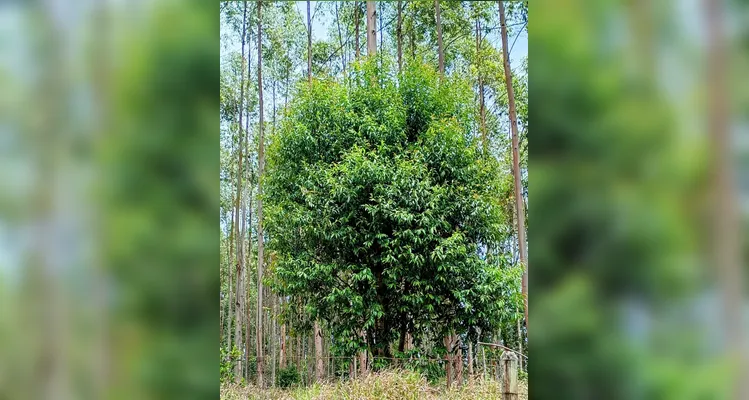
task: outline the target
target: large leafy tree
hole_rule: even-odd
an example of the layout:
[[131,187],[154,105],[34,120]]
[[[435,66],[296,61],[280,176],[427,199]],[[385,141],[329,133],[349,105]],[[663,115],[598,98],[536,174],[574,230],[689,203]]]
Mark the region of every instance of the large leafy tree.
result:
[[[266,221],[272,250],[277,253],[273,283],[279,292],[301,302],[311,318],[321,318],[329,322],[338,350],[349,355],[366,346],[376,354],[389,354],[389,345],[399,334],[432,331],[438,337],[450,331],[475,332],[476,328],[492,329],[504,319],[514,319],[520,303],[517,270],[486,262],[485,244],[496,242],[508,221],[504,220],[499,197],[502,174],[495,159],[483,155],[474,141],[470,125],[475,109],[469,82],[448,78],[440,82],[436,69],[421,65],[410,65],[398,82],[377,70],[373,61],[355,67],[347,86],[321,79],[300,87],[268,152],[265,181]],[[365,329],[366,344],[358,334]]]

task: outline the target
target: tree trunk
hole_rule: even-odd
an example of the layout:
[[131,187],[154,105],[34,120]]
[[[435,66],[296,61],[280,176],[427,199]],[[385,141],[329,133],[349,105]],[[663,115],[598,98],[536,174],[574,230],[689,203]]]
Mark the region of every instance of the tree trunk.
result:
[[[242,242],[245,243],[245,235],[247,235],[247,250],[244,257],[245,261],[242,263],[245,265],[244,280],[243,284],[244,288],[243,293],[245,297],[244,310],[244,318],[246,326],[245,331],[245,345],[244,349],[245,361],[245,377],[249,379],[250,336],[249,331],[250,327],[251,315],[249,297],[246,284],[250,281],[247,265],[250,263],[249,259],[251,256],[252,241],[251,228],[249,229],[243,229]],[[246,226],[251,226],[252,220],[252,207],[253,185],[249,184],[249,191],[246,205],[249,216],[246,222]],[[247,146],[247,155],[249,156],[250,152],[249,145],[249,115],[247,115],[245,121],[245,142]],[[248,62],[248,81],[250,78],[250,62]],[[248,54],[252,53],[248,49]]]
[[456,382],[457,386],[461,386],[463,383],[463,369],[462,348],[459,336],[455,334],[453,336],[453,342],[457,347],[456,353],[453,360],[454,360],[455,369],[456,377]]
[[397,52],[398,72],[401,73],[402,69],[402,4],[403,2],[399,0],[397,4],[397,25],[396,29],[397,37]]
[[468,374],[469,380],[473,380],[474,370],[474,365],[473,348],[472,343],[473,342],[469,341],[468,346]]
[[379,19],[379,29],[380,46],[379,50],[380,54],[380,63],[382,62],[383,44],[383,37],[384,39],[383,28],[384,28],[382,20],[382,12],[383,2],[378,0],[377,4],[378,8],[377,15]]
[[449,334],[444,336],[443,341],[446,348],[445,362],[446,366],[446,383],[449,390],[452,385],[453,374],[452,371],[453,362],[452,359],[452,336],[453,335]]
[[[239,152],[237,175],[235,206],[235,221],[234,226],[235,230],[236,262],[236,297],[235,310],[236,316],[234,338],[234,344],[237,348],[241,348],[241,330],[242,326],[243,310],[241,306],[244,301],[242,290],[243,252],[243,248],[242,237],[240,233],[240,206],[241,200],[243,149],[243,126],[244,104],[244,73],[246,34],[247,8],[247,2],[244,0],[241,49],[242,62],[240,76],[239,128],[238,146]],[[235,378],[239,381],[242,375],[242,364],[241,359],[237,361],[234,367]]]
[[270,336],[271,346],[272,359],[271,366],[271,386],[275,386],[276,378],[276,322],[276,318],[278,311],[277,302],[277,298],[274,296],[271,297],[273,304],[273,317],[271,323],[271,332]]
[[523,350],[523,338],[522,334],[521,323],[519,319],[518,318],[517,324],[518,340],[518,344],[520,356],[518,357],[519,367],[522,371],[523,367],[523,356],[522,358]]
[[308,50],[307,54],[308,58],[308,80],[311,84],[312,68],[312,38],[311,15],[310,4],[310,0],[307,0],[307,26]]
[[404,322],[402,322],[399,340],[398,348],[398,352],[403,353],[405,350],[407,331],[407,324]]
[[263,285],[262,281],[263,275],[264,249],[263,226],[262,191],[262,178],[264,170],[264,122],[263,99],[262,60],[262,1],[258,1],[257,7],[258,13],[258,31],[257,35],[258,67],[258,87],[259,111],[258,144],[259,148],[258,155],[258,214],[258,223],[257,227],[258,243],[258,261],[257,267],[258,283],[256,341],[257,363],[257,384],[260,388],[264,388],[263,379],[263,333],[262,329],[263,309],[262,305],[263,293]]
[[488,155],[488,143],[486,121],[485,99],[483,78],[481,68],[481,25],[479,17],[477,15],[476,22],[476,39],[477,71],[479,91],[479,106],[481,138],[483,150],[485,155]]
[[481,346],[482,354],[483,375],[483,379],[487,379],[487,373],[486,375],[487,370],[486,355],[485,350],[485,346]]
[[505,80],[508,97],[510,122],[512,135],[512,148],[515,202],[520,260],[523,266],[522,285],[522,293],[524,300],[524,311],[526,327],[526,332],[528,329],[528,290],[527,286],[528,272],[528,263],[526,243],[525,222],[524,204],[522,194],[522,186],[519,156],[519,139],[514,94],[509,57],[507,33],[503,1],[498,1],[499,9]]
[[377,50],[376,33],[376,16],[375,1],[366,1],[367,13],[367,55],[371,57],[375,55]]
[[359,1],[354,2],[355,32],[355,57],[357,61],[360,57],[360,28],[359,30],[360,24],[360,5]]
[[336,1],[334,5],[335,7],[336,24],[337,26],[339,44],[341,48],[341,59],[342,71],[345,78],[346,75],[346,62],[345,57],[346,53],[343,42],[342,37],[340,25],[339,12],[338,2]]
[[439,0],[435,0],[435,12],[437,33],[438,47],[438,63],[440,75],[442,77],[444,76],[445,68],[444,54],[443,43],[442,31],[441,18],[441,12]]
[[[240,233],[238,243],[241,247],[242,259],[241,257],[242,272],[237,286],[239,289],[239,308],[241,317],[238,321],[239,331],[240,332],[239,339],[242,345],[240,348],[241,353],[243,354],[240,371],[240,377],[244,377],[244,371],[246,367],[247,356],[246,352],[248,340],[248,332],[246,327],[249,325],[249,321],[246,317],[247,305],[246,276],[245,243],[244,238],[245,238],[247,219],[247,203],[244,197],[241,204],[241,215],[242,213]],[[242,339],[244,334],[244,341]]]
[[233,289],[233,278],[232,267],[234,266],[232,257],[233,251],[234,212],[232,212],[229,239],[228,269],[229,280],[228,284],[229,288],[228,307],[228,313],[226,333],[226,340],[227,352],[231,352],[232,346],[231,334],[232,330],[232,321],[234,317],[233,308],[234,296]]
[[[368,369],[367,360],[368,351],[365,349],[359,352],[359,363],[360,373],[359,375],[364,378],[367,374],[367,367]],[[363,330],[361,334],[361,335],[363,339],[367,342],[366,334]]]
[[[286,334],[286,327],[285,323],[280,325],[280,347],[279,366],[282,370],[286,368],[286,353],[287,349]],[[283,306],[283,302],[281,298],[279,298],[280,308],[284,307]]]
[[314,335],[315,357],[316,366],[315,371],[315,377],[317,382],[321,382],[323,380],[324,370],[322,342],[322,334],[319,323],[316,319],[314,326]]

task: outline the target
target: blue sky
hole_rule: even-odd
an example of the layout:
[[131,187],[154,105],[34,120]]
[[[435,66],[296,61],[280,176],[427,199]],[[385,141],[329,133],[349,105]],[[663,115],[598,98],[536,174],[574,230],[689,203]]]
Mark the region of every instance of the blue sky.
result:
[[[527,31],[523,31],[521,35],[517,36],[517,41],[514,36],[507,39],[510,45],[516,40],[515,44],[510,55],[510,60],[513,70],[521,63],[522,59],[526,57],[528,53],[528,36]],[[318,38],[327,38],[330,24],[332,23],[332,16],[328,14],[321,17],[319,13],[313,22],[313,37]],[[306,17],[306,1],[296,1],[296,7],[300,14]],[[310,1],[311,13],[314,15],[318,1]],[[496,48],[501,48],[498,35],[495,40],[491,40]]]
[[[513,70],[517,73],[522,73],[517,68],[528,54],[528,35],[527,31],[523,31],[519,36],[512,36],[507,39],[511,47],[510,60]],[[313,32],[313,40],[323,40],[328,38],[329,29],[333,21],[333,15],[327,14],[315,13],[316,8],[320,2],[316,1],[311,1],[310,6],[314,19],[312,24]],[[299,13],[304,19],[306,24],[306,1],[296,1],[296,7]],[[488,39],[495,48],[501,48],[499,34],[491,35]],[[233,51],[239,51],[240,44],[237,41],[231,49]],[[225,54],[223,47],[220,53]]]

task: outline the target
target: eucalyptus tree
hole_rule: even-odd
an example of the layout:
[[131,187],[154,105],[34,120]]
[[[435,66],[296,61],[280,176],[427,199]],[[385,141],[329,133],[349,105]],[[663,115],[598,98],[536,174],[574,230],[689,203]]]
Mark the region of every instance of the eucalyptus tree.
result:
[[522,189],[520,164],[519,159],[519,141],[517,117],[515,103],[515,99],[509,57],[506,22],[503,0],[499,0],[498,4],[501,30],[504,70],[505,81],[507,93],[509,110],[510,127],[512,134],[512,145],[515,207],[516,215],[518,245],[521,263],[524,269],[522,280],[522,292],[524,300],[524,309],[526,328],[528,327],[528,290],[527,286],[528,272],[528,265],[527,246],[525,228],[525,216]]
[[257,71],[259,110],[258,141],[258,174],[259,178],[258,189],[258,198],[257,213],[258,217],[257,228],[258,243],[257,278],[257,303],[256,326],[256,349],[257,371],[257,385],[262,388],[264,386],[263,377],[264,366],[263,349],[263,332],[262,328],[263,322],[262,315],[263,317],[263,286],[264,250],[263,223],[263,187],[262,183],[264,168],[264,111],[263,90],[262,67],[262,0],[257,2],[257,40],[258,64]]

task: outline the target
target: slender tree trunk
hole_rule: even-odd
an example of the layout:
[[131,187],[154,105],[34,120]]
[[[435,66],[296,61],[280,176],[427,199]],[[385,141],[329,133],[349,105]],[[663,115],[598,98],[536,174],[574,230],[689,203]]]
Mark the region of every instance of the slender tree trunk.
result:
[[[245,377],[249,379],[249,370],[250,338],[250,322],[252,317],[249,305],[250,303],[247,298],[244,305],[245,313],[246,331],[245,336],[245,348],[244,352],[245,356]],[[248,205],[247,203],[248,215],[248,226],[251,226],[252,218],[252,208],[253,186],[249,184]],[[252,242],[251,227],[247,234],[247,258],[251,257]],[[246,282],[250,282],[249,274],[246,267],[244,275]],[[249,296],[248,290],[245,290],[245,295]],[[249,137],[247,141],[249,145]]]
[[444,76],[445,68],[443,41],[441,19],[441,10],[439,0],[435,0],[435,13],[437,33],[438,47],[438,63],[440,75],[441,77]]
[[522,277],[522,293],[524,300],[524,311],[526,327],[526,332],[528,329],[528,290],[527,286],[528,274],[528,263],[526,242],[525,221],[524,205],[522,193],[522,186],[519,156],[519,138],[514,94],[509,56],[507,33],[503,1],[498,1],[499,9],[504,68],[505,81],[508,97],[510,124],[512,135],[512,148],[515,202],[520,259],[524,269]]
[[[365,349],[359,352],[359,367],[360,371],[359,375],[364,378],[367,374],[368,365],[367,364],[367,359],[368,351]],[[367,340],[365,331],[362,331],[361,335],[365,342],[366,344]]]
[[377,50],[376,31],[376,16],[375,1],[366,1],[367,13],[367,55],[371,57],[375,55]]
[[307,73],[309,82],[311,82],[312,70],[312,38],[311,15],[310,0],[307,0],[307,27],[308,47],[307,45],[308,51],[308,75]]
[[273,317],[271,323],[272,330],[270,335],[271,345],[272,358],[271,369],[271,385],[275,387],[276,377],[276,357],[277,353],[276,346],[276,324],[278,311],[277,300],[278,299],[274,296],[271,297],[273,304]]
[[355,34],[355,57],[357,61],[360,57],[360,21],[361,17],[360,12],[360,2],[356,1],[354,4]]
[[[235,230],[236,250],[236,305],[235,303],[236,316],[234,338],[234,344],[237,348],[241,348],[241,332],[243,315],[241,306],[244,301],[242,293],[242,274],[244,261],[243,258],[243,250],[242,237],[240,233],[240,211],[243,168],[242,164],[243,158],[243,127],[244,105],[244,73],[246,34],[247,8],[247,2],[244,0],[241,47],[242,65],[241,64],[240,86],[239,123],[239,134],[238,141],[239,153],[237,175],[235,206],[235,221],[234,226]],[[235,378],[239,381],[242,375],[242,364],[241,359],[237,361],[234,367]]]
[[[251,227],[252,215],[252,199],[253,187],[250,182],[246,207],[242,208],[247,210],[249,217],[243,220],[242,239],[241,237],[243,252],[243,290],[242,292],[244,301],[243,305],[245,328],[244,357],[244,376],[249,379],[250,337],[250,328],[251,314],[249,305],[250,303],[247,282],[249,282],[248,263],[247,259],[251,257],[251,250],[252,246],[251,237],[251,228],[247,230],[247,226]],[[250,118],[248,109],[248,112],[245,118],[245,137],[246,155],[248,158],[251,153],[249,147],[250,143],[249,132]],[[249,82],[251,75],[251,56],[250,45],[248,42],[248,61],[247,76]],[[247,243],[247,248],[245,253],[244,243]],[[246,236],[250,236],[248,240]]]
[[474,375],[474,365],[473,348],[472,343],[470,340],[468,343],[468,374],[469,380],[472,380]]
[[[286,331],[286,323],[280,325],[280,349],[279,366],[282,370],[286,368],[286,360],[287,356],[286,354],[287,350]],[[283,308],[283,302],[282,298],[279,298],[280,308]]]
[[481,33],[481,25],[479,17],[477,15],[476,22],[476,38],[477,70],[479,91],[480,125],[482,146],[485,155],[489,155],[486,121],[485,99],[483,78],[481,66],[481,40],[482,42]]
[[258,1],[257,5],[258,15],[257,47],[258,55],[258,90],[259,108],[258,145],[259,149],[258,154],[258,220],[257,230],[258,240],[258,262],[257,267],[258,283],[257,317],[256,332],[257,372],[257,383],[260,388],[264,388],[263,377],[263,337],[262,325],[263,309],[262,305],[263,293],[263,285],[264,249],[263,226],[262,189],[262,179],[264,171],[264,121],[263,98],[262,61],[262,1]]
[[452,368],[453,364],[452,357],[452,335],[448,333],[443,339],[444,344],[446,348],[445,362],[446,368],[446,380],[447,388],[450,389],[452,385],[453,375]]
[[334,5],[335,9],[336,23],[337,27],[339,44],[341,48],[341,59],[342,71],[345,78],[346,75],[346,62],[345,57],[346,53],[342,37],[339,15],[339,8],[337,0]]
[[407,326],[405,322],[403,322],[401,326],[400,336],[399,337],[398,352],[404,352],[405,350],[407,331]]
[[315,357],[316,364],[315,375],[316,381],[319,382],[323,380],[324,368],[323,360],[322,337],[322,333],[320,328],[319,321],[316,320],[314,324],[314,335]]
[[521,371],[523,368],[523,356],[522,358],[523,350],[523,338],[522,334],[521,323],[519,319],[518,320],[517,322],[518,340],[519,353],[522,356],[518,357],[519,361],[519,367]]
[[401,73],[402,69],[402,6],[403,2],[399,0],[397,4],[397,25],[396,29],[397,37],[397,52],[398,72]]
[[232,319],[234,318],[233,309],[234,295],[233,290],[233,273],[232,271],[234,266],[232,257],[233,251],[233,244],[234,216],[232,211],[231,221],[230,225],[229,242],[228,267],[228,276],[229,280],[228,284],[229,288],[228,307],[228,313],[226,333],[226,340],[227,352],[231,352],[232,346],[231,334],[232,330]]
[[483,377],[486,381],[487,377],[487,372],[486,374],[487,368],[486,357],[485,346],[481,346],[482,354],[483,373]]
[[246,199],[242,197],[241,210],[241,222],[240,235],[238,240],[238,244],[241,248],[241,252],[242,256],[241,261],[242,266],[240,275],[237,286],[239,295],[238,300],[240,318],[238,320],[239,333],[238,342],[241,343],[240,351],[243,355],[241,358],[241,365],[239,377],[244,377],[245,363],[247,359],[246,354],[246,346],[248,333],[246,327],[248,324],[248,320],[246,320],[247,298],[246,288],[245,247],[244,241],[246,229],[247,214],[246,205]]
[[384,28],[382,20],[382,12],[383,2],[378,0],[377,5],[378,7],[377,16],[379,20],[379,30],[380,46],[379,50],[380,54],[380,63],[382,62],[383,44],[383,37],[384,39],[383,28]]
[[459,387],[463,384],[463,367],[462,348],[460,339],[458,335],[453,334],[453,342],[457,346],[456,353],[454,358],[454,362],[456,375],[456,382]]

